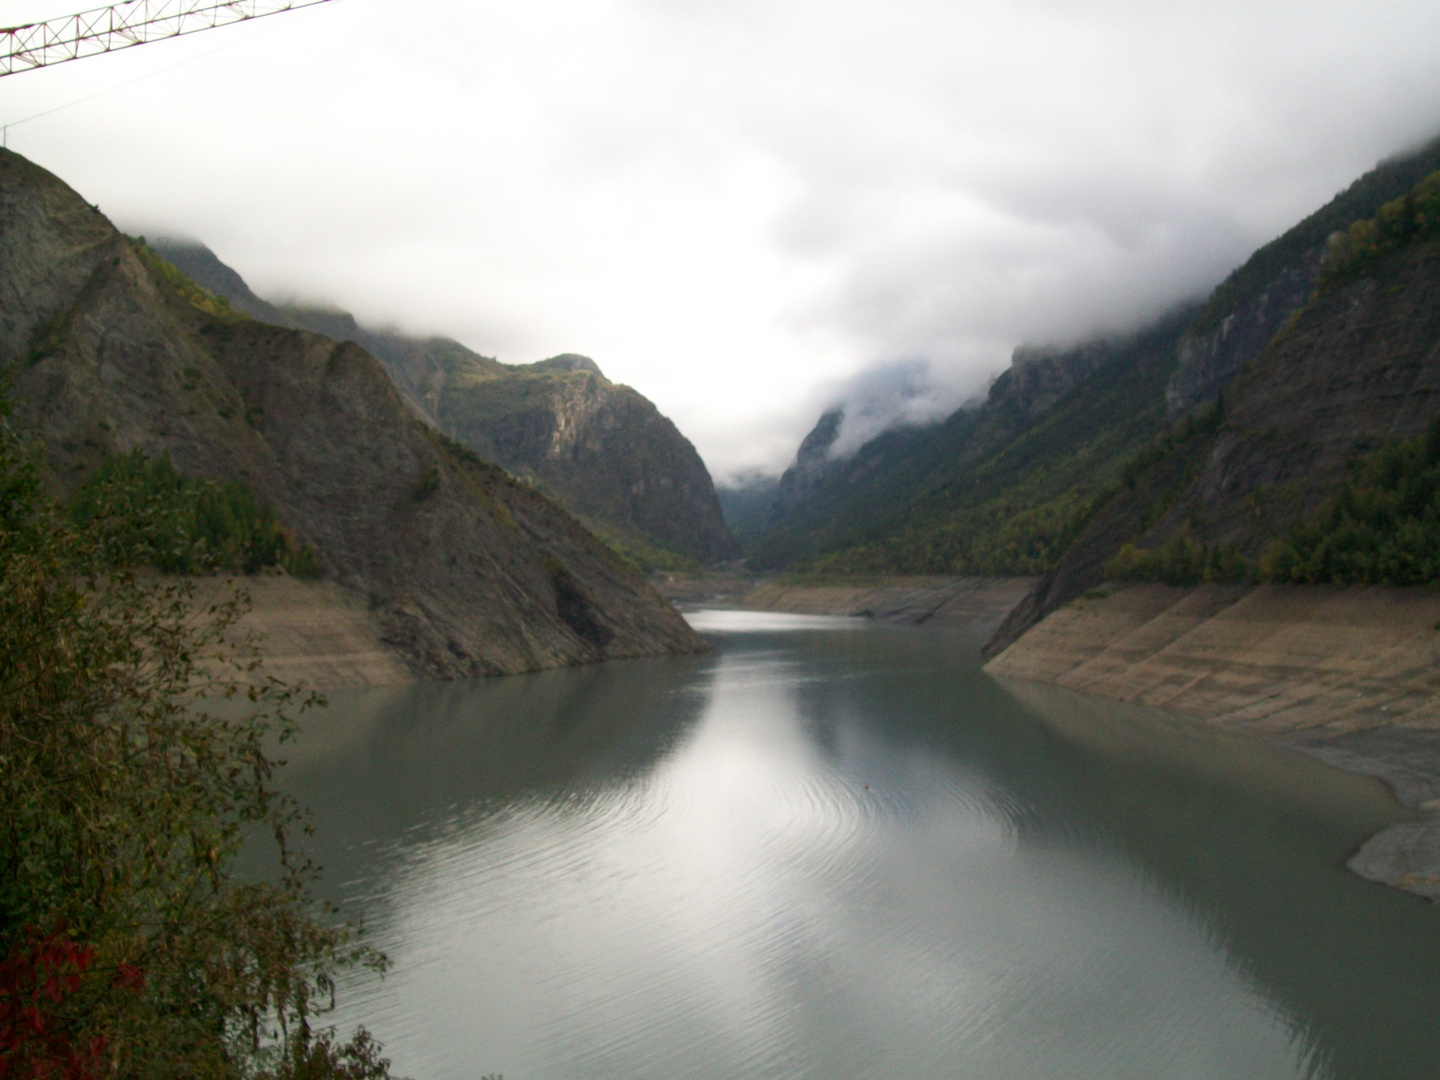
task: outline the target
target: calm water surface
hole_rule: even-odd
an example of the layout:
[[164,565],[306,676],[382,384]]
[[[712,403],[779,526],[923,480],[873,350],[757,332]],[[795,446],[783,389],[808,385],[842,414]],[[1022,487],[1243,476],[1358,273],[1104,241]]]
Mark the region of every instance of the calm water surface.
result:
[[364,1021],[384,1042],[400,1073],[435,1080],[502,1073],[510,1080],[950,1077],[971,1079],[1440,1078],[1440,911],[1418,899],[1349,876],[1342,862],[1361,839],[1402,815],[1378,785],[1254,743],[1196,730],[1122,706],[994,680],[980,672],[976,642],[935,632],[866,628],[848,621],[716,612],[691,616],[717,649],[701,658],[628,662],[517,678],[337,696],[289,755],[291,788],[314,810],[329,889],[395,963],[386,979],[348,979],[341,1025]]

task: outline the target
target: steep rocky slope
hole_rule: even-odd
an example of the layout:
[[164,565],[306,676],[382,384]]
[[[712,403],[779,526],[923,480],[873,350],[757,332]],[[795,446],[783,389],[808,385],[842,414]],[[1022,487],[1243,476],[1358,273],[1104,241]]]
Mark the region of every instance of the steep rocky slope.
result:
[[1400,439],[1419,435],[1440,411],[1440,243],[1422,238],[1374,261],[1362,273],[1327,282],[1254,361],[1225,388],[1222,410],[1176,431],[1163,451],[1137,463],[1126,484],[1099,508],[1052,573],[1002,627],[989,651],[998,652],[1053,610],[1105,581],[1107,564],[1125,542],[1148,552],[1177,537],[1211,550],[1221,544],[1253,560],[1286,528],[1314,513],[1340,489],[1362,457]]
[[588,357],[562,356],[530,365],[505,365],[443,337],[417,338],[365,329],[346,311],[271,304],[254,294],[240,276],[205,247],[192,241],[159,240],[155,247],[186,275],[255,318],[358,343],[381,361],[413,408],[438,429],[515,473],[539,483],[543,489],[625,546],[637,541],[706,562],[733,557],[739,552],[725,525],[711,478],[693,446],[651,402],[632,388],[612,383]]
[[1440,167],[1440,139],[1414,152],[1383,163],[1354,182],[1326,205],[1260,249],[1218,286],[1177,346],[1177,366],[1165,393],[1171,418],[1181,416],[1214,399],[1247,362],[1256,357],[1291,316],[1306,303],[1319,278],[1321,264],[1331,237],[1357,220],[1373,216],[1385,203],[1402,195]]
[[1331,236],[1401,195],[1440,166],[1439,140],[1414,153],[1383,163],[1245,262],[1202,305],[1171,314],[1135,334],[1061,350],[1020,348],[979,408],[967,407],[931,428],[888,431],[843,460],[823,453],[824,433],[838,428],[838,415],[828,412],[805,442],[806,452],[786,476],[768,526],[750,540],[759,566],[795,566],[823,573],[1035,573],[1054,568],[1097,501],[1108,501],[1130,462],[1175,422],[1217,398],[1221,391],[1305,305],[1315,287]]
[[0,365],[13,380],[17,426],[42,438],[59,484],[71,488],[106,454],[140,448],[154,455],[166,450],[182,473],[243,481],[273,505],[281,521],[318,552],[327,576],[366,599],[385,641],[419,675],[454,677],[523,671],[608,658],[700,650],[705,645],[637,573],[547,499],[427,427],[408,409],[381,365],[356,344],[254,321],[202,291],[147,249],[132,244],[60,180],[13,153],[3,152],[0,166]]
[[629,387],[611,383],[589,357],[565,355],[527,365],[506,366],[499,373],[477,367],[450,375],[436,393],[432,410],[440,428],[521,476],[533,478],[573,510],[627,538],[640,539],[707,562],[733,557],[739,551],[725,526],[712,480],[692,445],[647,399]]

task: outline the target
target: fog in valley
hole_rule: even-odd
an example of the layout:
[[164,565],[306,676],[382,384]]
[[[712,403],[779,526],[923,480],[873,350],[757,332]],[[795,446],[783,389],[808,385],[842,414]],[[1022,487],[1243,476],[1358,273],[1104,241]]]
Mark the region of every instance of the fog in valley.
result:
[[[0,103],[10,146],[65,178],[126,228],[200,237],[265,297],[337,303],[371,324],[446,335],[510,363],[578,350],[652,399],[694,442],[717,479],[783,468],[822,408],[851,401],[843,448],[889,424],[937,417],[987,386],[1019,343],[1066,343],[1096,332],[1122,331],[1207,290],[1250,253],[1381,159],[1440,132],[1440,6],[1388,0],[1175,3],[774,0],[764,3],[540,0],[520,7],[490,2],[345,0],[285,17],[8,79]],[[5,2],[0,22],[56,13],[53,5]]]

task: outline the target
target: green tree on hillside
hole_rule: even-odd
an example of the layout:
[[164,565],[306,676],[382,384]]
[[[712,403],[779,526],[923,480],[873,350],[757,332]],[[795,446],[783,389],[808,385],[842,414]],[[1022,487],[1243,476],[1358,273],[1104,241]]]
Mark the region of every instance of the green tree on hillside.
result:
[[1398,442],[1358,464],[1351,478],[1314,518],[1297,524],[1269,546],[1259,562],[1263,578],[1274,581],[1315,583],[1409,585],[1440,581],[1440,420],[1434,420],[1423,437]]
[[185,477],[175,469],[167,452],[152,460],[139,450],[110,456],[102,463],[67,504],[68,517],[79,526],[97,528],[131,557],[141,557],[164,573],[187,574],[214,570],[234,570],[252,573],[278,565],[297,577],[314,577],[320,569],[314,553],[280,524],[272,508],[239,479],[222,484]]
[[1236,548],[1223,543],[1206,545],[1189,536],[1177,535],[1150,549],[1126,542],[1104,568],[1107,579],[1159,581],[1174,585],[1193,585],[1205,581],[1266,581],[1275,583],[1413,585],[1440,582],[1440,418],[1436,418],[1423,436],[1398,442],[1354,463],[1351,476],[1317,513],[1293,523],[1282,535],[1272,539],[1257,561],[1246,559]]

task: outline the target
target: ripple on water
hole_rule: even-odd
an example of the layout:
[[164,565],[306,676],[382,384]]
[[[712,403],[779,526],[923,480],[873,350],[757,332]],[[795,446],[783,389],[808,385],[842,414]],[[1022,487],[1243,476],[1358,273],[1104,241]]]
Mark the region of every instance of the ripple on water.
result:
[[[398,963],[384,985],[363,984],[345,1016],[362,1017],[385,1037],[401,1071],[442,1080],[500,1072],[527,1080],[583,1076],[695,1078],[1012,1077],[1201,1078],[1306,1075],[1307,1036],[1226,957],[1226,940],[1178,900],[1175,887],[1134,862],[1099,826],[1043,787],[1003,770],[1048,751],[1044,740],[1020,741],[1014,755],[955,749],[913,718],[934,702],[956,702],[967,688],[936,668],[938,687],[887,728],[888,698],[905,694],[912,672],[885,685],[868,678],[894,651],[868,656],[847,629],[847,661],[741,627],[672,699],[691,709],[675,737],[634,772],[539,786],[495,803],[485,798],[395,840],[363,893],[378,939]],[[944,724],[987,723],[959,712],[940,717]],[[1091,781],[1079,767],[1064,776],[1075,787]],[[1024,735],[1024,714],[1004,717]]]

